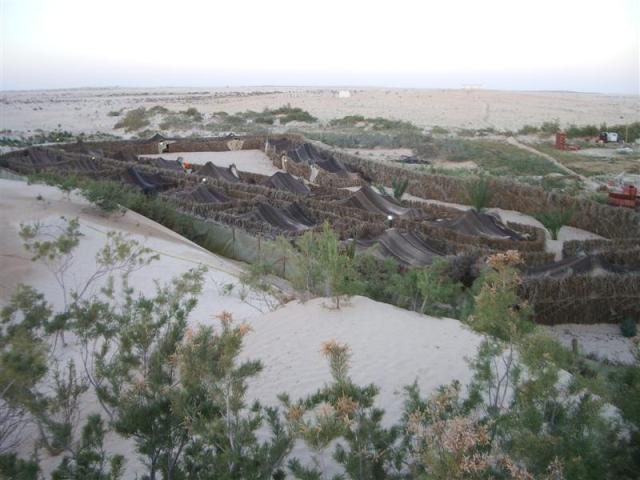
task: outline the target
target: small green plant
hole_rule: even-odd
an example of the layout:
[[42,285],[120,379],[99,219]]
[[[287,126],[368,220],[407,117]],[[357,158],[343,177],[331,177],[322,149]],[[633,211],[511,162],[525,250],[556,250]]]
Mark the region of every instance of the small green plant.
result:
[[90,415],[82,431],[82,437],[77,448],[74,448],[72,456],[66,456],[52,475],[53,480],[79,480],[83,479],[106,480],[117,480],[122,477],[125,460],[123,455],[108,455],[104,449],[104,437],[107,432],[100,415]]
[[431,129],[431,133],[435,135],[445,135],[449,133],[449,130],[447,129],[436,125]]
[[517,133],[521,135],[527,135],[534,134],[539,132],[539,128],[535,126],[529,125],[524,125]]
[[625,318],[620,325],[620,330],[622,335],[627,338],[635,337],[637,334],[637,322],[631,318]]
[[181,112],[180,113],[191,118],[195,121],[199,122],[203,120],[203,116],[195,107],[191,107]]
[[123,187],[117,183],[113,182],[93,182],[86,185],[81,192],[84,197],[91,202],[107,213],[112,213],[118,211],[123,212],[126,210],[121,206],[120,201],[123,196]]
[[114,125],[114,129],[123,129],[127,132],[131,132],[139,130],[149,126],[150,124],[148,117],[149,116],[147,111],[144,107],[141,107],[128,111],[124,118],[123,118]]
[[408,179],[402,179],[394,178],[392,181],[393,195],[396,200],[401,200],[409,184]]
[[573,210],[570,209],[564,210],[557,209],[559,210],[553,210],[546,212],[542,212],[535,215],[535,218],[541,222],[544,227],[548,229],[552,239],[557,241],[559,232],[562,227],[570,222],[573,217]]
[[483,211],[487,207],[491,200],[492,196],[489,179],[481,175],[478,179],[469,184],[467,192],[467,196],[470,204],[479,212]]
[[444,259],[437,259],[434,263],[419,274],[417,281],[417,285],[423,300],[420,312],[432,315],[440,315],[455,316],[456,307],[458,300],[462,293],[462,284],[453,280],[447,275],[447,271],[449,264]]
[[540,132],[545,134],[552,135],[560,131],[560,126],[559,121],[556,119],[552,121],[546,121],[541,124],[540,128]]

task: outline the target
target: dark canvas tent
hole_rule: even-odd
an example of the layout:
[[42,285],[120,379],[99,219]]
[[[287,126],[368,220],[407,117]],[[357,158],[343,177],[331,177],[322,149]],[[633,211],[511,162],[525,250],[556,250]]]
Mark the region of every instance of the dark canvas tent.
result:
[[339,161],[332,156],[321,153],[312,145],[308,143],[304,143],[294,149],[288,151],[287,156],[296,163],[307,163],[311,165],[315,165],[320,168],[328,172],[342,176],[346,176],[350,175],[349,170]]
[[20,161],[29,165],[36,167],[43,167],[55,164],[64,161],[65,157],[61,151],[49,149],[41,147],[31,147],[22,151],[21,154]]
[[148,161],[149,164],[158,168],[182,172],[183,168],[177,160],[168,160],[161,158],[149,158]]
[[502,239],[523,240],[522,236],[516,232],[506,227],[499,219],[492,215],[477,212],[476,210],[470,210],[455,219],[437,222],[436,225],[452,230],[465,235],[476,236],[481,236],[491,238]]
[[300,180],[285,172],[277,172],[264,181],[264,185],[268,186],[268,187],[286,191],[297,194],[306,195],[310,194],[309,188]]
[[204,166],[196,167],[196,172],[198,175],[211,177],[232,183],[241,181],[239,177],[235,173],[235,165],[231,165],[231,166],[227,168],[221,167],[215,165],[211,162],[207,162]]
[[133,153],[132,152],[119,150],[120,151],[118,151],[111,155],[111,158],[122,161],[127,162],[137,162],[138,160],[137,156]]
[[191,201],[195,203],[225,203],[230,202],[230,198],[221,191],[211,186],[201,184],[195,188],[177,193],[176,197],[183,200]]
[[150,143],[165,141],[166,139],[165,137],[158,133],[157,133],[151,137],[145,142]]
[[258,202],[255,209],[246,216],[255,221],[263,222],[282,230],[289,231],[301,231],[314,227],[315,223],[299,205],[295,203],[284,209],[274,207],[264,202]]
[[366,252],[380,258],[393,258],[402,265],[409,266],[426,266],[432,264],[434,259],[444,255],[412,232],[401,232],[393,228],[388,229],[378,236],[369,240],[356,240],[356,246],[359,253]]
[[368,186],[363,186],[347,199],[340,201],[341,204],[349,207],[367,210],[368,212],[394,216],[395,217],[419,219],[425,217],[420,210],[404,207],[391,197],[381,195]]
[[128,167],[126,172],[122,174],[121,179],[124,182],[142,189],[146,193],[154,193],[174,186],[173,183],[164,179],[158,174],[153,174],[143,173],[132,167]]
[[546,278],[561,279],[576,275],[600,276],[611,274],[618,274],[630,272],[630,268],[620,266],[612,264],[599,255],[584,255],[571,257],[552,263],[528,269],[524,272],[523,276],[524,280]]

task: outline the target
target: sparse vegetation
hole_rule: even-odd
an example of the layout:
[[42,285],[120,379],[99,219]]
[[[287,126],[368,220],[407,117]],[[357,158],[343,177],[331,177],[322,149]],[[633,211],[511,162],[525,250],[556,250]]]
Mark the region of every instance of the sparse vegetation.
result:
[[491,140],[483,140],[447,139],[436,142],[437,149],[448,161],[473,161],[483,170],[492,175],[512,175],[516,177],[535,175],[547,175],[553,173],[565,173],[551,162],[539,156],[503,142]]
[[546,212],[541,212],[534,216],[548,229],[553,240],[558,240],[558,234],[561,228],[569,223],[573,217],[573,211],[569,209],[561,210],[553,210]]
[[469,184],[467,195],[470,204],[479,212],[483,211],[491,202],[492,195],[489,177],[481,176]]
[[[147,265],[149,252],[123,237],[118,245],[107,245],[98,258],[111,273],[122,272],[123,280],[86,297],[72,295],[62,323],[41,294],[29,287],[21,287],[3,313],[1,349],[21,355],[0,355],[0,382],[10,378],[12,388],[1,390],[3,400],[29,407],[36,382],[47,373],[47,349],[56,344],[50,340],[61,328],[73,331],[86,350],[83,358],[94,359],[82,370],[110,421],[89,417],[78,442],[65,435],[65,443],[71,445],[53,478],[119,478],[125,459],[108,451],[102,439],[109,428],[134,439],[149,478],[208,478],[210,472],[222,472],[229,478],[285,478],[285,469],[295,478],[323,478],[321,468],[289,457],[295,438],[305,443],[314,456],[331,451],[345,478],[359,479],[429,475],[434,478],[467,478],[470,463],[476,475],[509,479],[534,478],[549,479],[632,478],[638,466],[637,434],[621,435],[618,424],[602,415],[605,400],[619,404],[626,427],[638,425],[639,368],[607,366],[607,374],[540,333],[530,318],[530,307],[518,297],[518,253],[508,252],[492,256],[467,296],[462,285],[451,279],[452,265],[444,261],[402,274],[392,262],[352,259],[348,250],[342,251],[328,226],[315,238],[309,234],[297,248],[309,262],[303,271],[304,285],[331,290],[332,295],[389,287],[382,295],[416,295],[416,310],[447,313],[469,301],[469,326],[488,335],[470,364],[475,374],[465,393],[458,382],[443,386],[427,398],[422,398],[416,384],[407,388],[402,423],[386,427],[382,422],[384,411],[376,407],[377,385],[358,386],[350,377],[350,347],[330,339],[322,346],[333,380],[305,399],[280,396],[284,410],[245,403],[246,382],[263,367],[258,361],[237,361],[247,327],[234,325],[228,313],[220,315],[221,328],[199,327],[189,330],[186,323],[202,290],[203,269],[192,270],[157,288],[152,296],[143,296],[127,286],[128,268]],[[42,226],[25,226],[23,230],[36,259],[62,266],[80,243],[75,221],[70,231],[39,244],[34,235]],[[35,478],[38,465],[0,454],[0,472],[24,472],[25,478]],[[73,415],[48,423],[47,432],[58,432],[57,425],[68,425]],[[67,374],[61,392],[76,392],[72,373]],[[569,384],[560,382],[560,368],[574,375]],[[54,420],[55,409],[49,408],[42,418]],[[77,411],[77,402],[71,401],[63,411]],[[257,431],[262,425],[266,433],[258,442]],[[66,393],[54,399],[75,399]],[[267,271],[255,271],[256,278]]]
[[130,110],[126,113],[125,117],[118,121],[114,126],[115,129],[124,129],[128,133],[136,131],[149,126],[150,124],[148,111],[143,107]]
[[409,184],[408,179],[400,179],[394,178],[392,182],[393,195],[396,200],[401,200]]

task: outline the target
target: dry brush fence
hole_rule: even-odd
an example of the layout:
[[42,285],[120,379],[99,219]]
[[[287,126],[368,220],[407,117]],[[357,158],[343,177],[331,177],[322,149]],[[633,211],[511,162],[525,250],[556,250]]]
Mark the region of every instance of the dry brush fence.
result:
[[[546,191],[542,189],[491,177],[489,187],[493,194],[488,206],[518,211],[532,215],[549,210],[570,210],[574,213],[569,225],[612,238],[640,237],[640,214],[631,210],[604,205],[589,200]],[[467,193],[471,184],[471,179],[428,174],[394,166],[386,165],[333,149],[314,141],[318,149],[332,155],[353,170],[359,173],[367,181],[391,186],[393,180],[397,178],[405,178],[409,180],[407,192],[418,197],[456,203],[469,204]]]
[[594,324],[599,323],[617,323],[626,318],[631,318],[636,320],[640,318],[640,275],[625,275],[609,274],[600,276],[578,275],[562,279],[551,279],[547,278],[524,281],[521,286],[521,296],[527,300],[533,307],[535,321],[540,324],[551,325],[566,323]]

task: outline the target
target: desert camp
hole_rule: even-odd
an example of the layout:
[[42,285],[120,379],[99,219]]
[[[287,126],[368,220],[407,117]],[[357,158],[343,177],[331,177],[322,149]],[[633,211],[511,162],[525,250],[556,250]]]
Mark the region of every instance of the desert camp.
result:
[[637,480],[640,464],[640,94],[638,1],[557,1],[313,2],[239,0],[229,5],[191,0],[86,1],[6,0],[0,9],[0,416],[0,480]]

